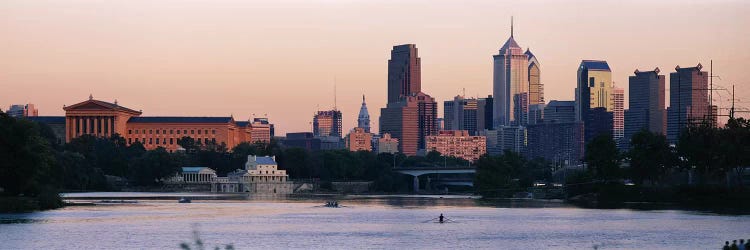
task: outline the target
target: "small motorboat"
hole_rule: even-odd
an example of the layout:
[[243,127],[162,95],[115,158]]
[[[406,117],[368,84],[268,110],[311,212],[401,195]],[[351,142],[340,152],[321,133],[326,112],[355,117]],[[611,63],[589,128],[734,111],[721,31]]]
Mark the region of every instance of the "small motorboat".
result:
[[325,207],[337,208],[340,207],[337,201],[326,201]]
[[190,199],[185,197],[181,197],[178,201],[178,203],[191,203],[191,200]]

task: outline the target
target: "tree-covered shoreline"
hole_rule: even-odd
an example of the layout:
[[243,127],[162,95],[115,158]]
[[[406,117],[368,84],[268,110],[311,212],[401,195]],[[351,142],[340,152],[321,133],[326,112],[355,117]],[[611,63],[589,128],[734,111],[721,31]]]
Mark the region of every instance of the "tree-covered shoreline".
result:
[[[335,181],[372,181],[371,191],[379,193],[411,193],[413,177],[393,172],[394,167],[476,166],[477,170],[473,189],[465,190],[490,198],[508,198],[519,192],[527,192],[537,183],[565,183],[566,200],[586,206],[615,206],[627,202],[671,202],[694,205],[733,203],[746,207],[750,197],[742,179],[744,167],[750,165],[750,121],[732,118],[724,128],[718,128],[702,125],[689,127],[680,137],[680,143],[672,147],[663,135],[642,131],[632,137],[630,151],[620,152],[609,135],[602,135],[592,139],[586,146],[585,164],[582,170],[569,172],[560,180],[561,167],[540,159],[528,159],[512,151],[496,156],[484,155],[474,163],[432,152],[423,157],[398,154],[378,154],[366,151],[351,152],[346,150],[318,151],[283,147],[273,140],[269,143],[242,143],[230,150],[225,145],[203,144],[185,136],[177,142],[185,151],[169,152],[162,148],[147,150],[139,143],[127,145],[122,137],[116,134],[108,139],[86,135],[78,137],[63,145],[56,144],[56,138],[48,126],[23,119],[16,119],[0,113],[0,199],[0,211],[16,212],[56,208],[63,205],[58,193],[62,191],[116,191],[120,187],[111,185],[112,179],[125,180],[126,186],[132,188],[158,190],[166,179],[176,174],[182,166],[199,166],[212,168],[221,176],[244,167],[248,155],[275,155],[281,169],[286,170],[292,180],[316,181],[325,188]],[[694,179],[693,183],[675,182],[676,176],[684,177],[688,172]]]

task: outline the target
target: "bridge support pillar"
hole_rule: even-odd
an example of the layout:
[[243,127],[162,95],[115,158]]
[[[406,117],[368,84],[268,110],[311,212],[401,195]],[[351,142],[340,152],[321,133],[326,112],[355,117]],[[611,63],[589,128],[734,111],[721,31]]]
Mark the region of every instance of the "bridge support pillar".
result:
[[419,180],[418,176],[414,176],[413,181],[413,189],[415,193],[418,193],[419,189]]

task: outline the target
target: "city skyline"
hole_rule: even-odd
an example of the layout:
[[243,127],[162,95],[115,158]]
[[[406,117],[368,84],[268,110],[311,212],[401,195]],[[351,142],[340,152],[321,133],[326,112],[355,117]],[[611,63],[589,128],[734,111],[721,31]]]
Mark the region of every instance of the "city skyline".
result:
[[[441,1],[426,7],[414,2],[396,6],[372,2],[316,4],[309,13],[302,1],[294,9],[279,3],[239,3],[217,2],[208,7],[206,3],[185,3],[173,8],[165,1],[154,4],[65,2],[66,12],[58,9],[64,2],[38,3],[4,1],[0,10],[7,28],[0,30],[0,52],[7,60],[0,61],[1,86],[13,90],[0,92],[1,107],[19,103],[34,103],[42,116],[63,115],[62,106],[81,100],[90,94],[101,100],[120,103],[131,108],[148,111],[147,115],[233,116],[240,121],[265,114],[278,125],[278,133],[309,131],[309,113],[333,106],[333,83],[338,82],[338,106],[343,114],[343,132],[355,127],[362,93],[367,95],[375,118],[386,103],[387,62],[388,52],[393,45],[411,43],[420,47],[423,90],[440,102],[451,99],[465,88],[469,97],[484,97],[492,92],[492,62],[486,58],[496,53],[509,33],[508,20],[514,15],[515,36],[523,41],[524,50],[530,48],[544,65],[545,100],[574,100],[575,69],[583,59],[606,60],[612,68],[612,80],[626,92],[624,100],[628,100],[628,78],[635,69],[687,67],[714,60],[715,85],[730,89],[736,83],[737,99],[750,97],[747,81],[750,73],[743,71],[742,62],[750,58],[750,31],[744,29],[750,20],[741,14],[750,9],[746,2],[727,1],[720,4],[698,3],[683,5],[676,1],[649,3],[649,8],[640,8],[643,3],[581,2],[574,4],[547,2],[543,4],[519,3],[509,8],[501,8],[504,3],[479,2],[446,10],[447,3]],[[715,91],[715,104],[728,108],[727,91]],[[280,97],[287,97],[297,103],[270,105]],[[589,39],[580,35],[595,32],[606,39]],[[599,23],[585,21],[603,16],[607,18]],[[277,23],[272,22],[290,16],[299,18]],[[260,19],[274,14],[280,15],[267,21]],[[618,12],[598,13],[616,7]],[[631,12],[642,14],[635,22]],[[387,16],[393,20],[376,19],[378,15]],[[379,131],[378,124],[373,121],[372,130]],[[583,5],[587,11],[573,11]],[[637,31],[640,39],[631,39]],[[659,28],[645,30],[646,25]]]

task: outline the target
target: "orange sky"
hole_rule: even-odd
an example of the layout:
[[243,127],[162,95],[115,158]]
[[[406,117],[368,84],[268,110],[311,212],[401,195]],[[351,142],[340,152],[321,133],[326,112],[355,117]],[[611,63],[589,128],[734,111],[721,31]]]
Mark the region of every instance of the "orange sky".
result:
[[[510,15],[515,17],[515,38],[522,47],[530,47],[540,61],[546,100],[573,100],[577,66],[582,59],[603,59],[609,61],[616,84],[627,91],[627,78],[636,68],[650,70],[657,66],[668,74],[676,65],[693,66],[700,62],[708,69],[709,60],[713,58],[717,85],[731,88],[731,84],[737,84],[737,97],[745,102],[738,105],[750,108],[750,47],[750,1],[609,1],[259,1],[204,0],[200,1],[49,1],[3,0],[0,4],[0,107],[4,110],[13,103],[36,103],[41,115],[63,115],[62,106],[85,100],[91,92],[95,98],[107,101],[118,100],[121,105],[144,112],[144,116],[226,116],[232,114],[239,120],[266,113],[277,127],[277,134],[310,130],[313,111],[332,108],[334,78],[338,86],[338,108],[343,111],[345,132],[355,125],[362,94],[366,94],[373,128],[377,128],[379,109],[386,104],[387,61],[393,44],[416,43],[422,62],[423,91],[438,99],[442,117],[442,101],[450,99],[464,88],[468,96],[486,96],[492,92],[492,57],[508,37]],[[714,100],[723,107],[729,107],[730,92],[716,91]]]

